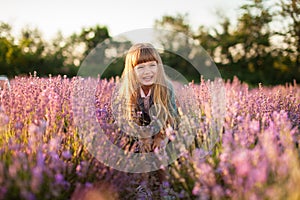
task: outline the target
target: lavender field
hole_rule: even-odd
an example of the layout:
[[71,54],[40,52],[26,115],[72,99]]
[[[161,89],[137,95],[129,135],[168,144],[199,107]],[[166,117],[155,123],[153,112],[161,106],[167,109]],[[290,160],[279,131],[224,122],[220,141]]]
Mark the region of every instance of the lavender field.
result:
[[[199,107],[200,113],[194,113],[197,119],[195,141],[184,154],[168,167],[164,169],[168,175],[163,185],[156,190],[152,190],[153,199],[163,199],[168,195],[178,199],[289,199],[293,200],[300,199],[300,146],[300,86],[295,83],[279,86],[267,87],[260,85],[256,88],[250,89],[248,85],[240,82],[236,77],[232,82],[225,82],[224,86],[226,94],[226,99],[218,99],[219,104],[212,103],[210,93],[212,84],[203,80],[200,84],[190,84],[186,86],[193,90],[196,98],[186,102],[188,108],[190,103],[194,102]],[[137,199],[136,188],[143,183],[151,187],[152,182],[141,181],[141,174],[132,174],[116,170],[105,165],[95,158],[87,149],[81,140],[74,119],[74,114],[79,110],[73,107],[72,100],[75,85],[80,81],[79,77],[70,79],[62,76],[45,78],[31,77],[17,77],[9,81],[12,87],[1,90],[0,123],[0,199],[84,199],[96,199],[97,195],[107,199]],[[110,108],[111,93],[116,83],[115,79],[105,80],[99,79],[94,82],[98,88],[95,97],[95,111],[99,122],[110,140],[122,144],[122,139],[119,135],[120,131],[113,123]],[[216,131],[220,138],[208,155],[203,158],[199,135],[204,135]],[[218,115],[218,107],[223,104],[226,109],[223,120]],[[216,119],[221,121],[222,128],[214,129]],[[109,152],[112,158],[115,152]],[[181,97],[186,94],[176,94]]]

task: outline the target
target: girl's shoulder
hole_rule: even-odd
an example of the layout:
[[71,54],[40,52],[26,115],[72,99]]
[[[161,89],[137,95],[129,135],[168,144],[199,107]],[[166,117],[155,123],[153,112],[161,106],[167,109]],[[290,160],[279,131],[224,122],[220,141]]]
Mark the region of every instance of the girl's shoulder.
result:
[[171,94],[175,93],[174,87],[171,81],[169,79],[168,81],[167,79],[166,84],[168,90]]

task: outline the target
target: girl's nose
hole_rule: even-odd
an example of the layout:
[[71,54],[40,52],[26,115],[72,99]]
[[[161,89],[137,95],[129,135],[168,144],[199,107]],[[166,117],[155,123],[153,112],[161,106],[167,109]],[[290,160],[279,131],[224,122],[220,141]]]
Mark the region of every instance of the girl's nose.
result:
[[151,70],[149,66],[146,66],[144,69],[144,74],[152,72],[151,71]]

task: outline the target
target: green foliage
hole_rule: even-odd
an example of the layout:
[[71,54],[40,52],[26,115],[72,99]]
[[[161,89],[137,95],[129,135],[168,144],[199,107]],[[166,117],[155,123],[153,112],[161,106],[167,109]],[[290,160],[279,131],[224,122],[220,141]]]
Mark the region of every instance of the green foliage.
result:
[[[251,85],[256,85],[260,82],[266,85],[284,84],[287,82],[300,81],[300,10],[299,0],[281,0],[277,3],[265,0],[247,0],[240,8],[236,26],[225,16],[220,16],[220,22],[218,27],[209,27],[200,26],[197,31],[193,31],[188,19],[188,14],[165,15],[160,19],[155,21],[154,28],[172,30],[174,33],[160,35],[160,44],[169,51],[161,53],[164,64],[173,68],[185,76],[188,81],[200,82],[199,73],[193,68],[194,63],[190,63],[183,58],[191,53],[190,44],[186,39],[178,37],[178,32],[193,39],[199,43],[216,64],[223,78],[232,80],[234,76]],[[93,61],[92,66],[96,66],[92,71],[99,70],[99,63],[106,67],[99,71],[103,79],[121,75],[124,63],[124,54],[130,46],[130,42],[119,42],[111,40],[107,26],[83,27],[80,33],[64,38],[61,33],[57,34],[56,38],[49,42],[44,41],[38,29],[24,28],[21,32],[20,37],[16,38],[11,34],[12,28],[9,24],[1,22],[0,27],[0,73],[12,77],[23,74],[27,75],[36,71],[39,76],[43,76],[63,74],[70,76],[76,76],[79,67],[92,50],[105,40],[110,39],[109,48],[118,53],[112,57],[107,57],[104,52],[98,52],[101,56]],[[275,21],[280,27],[275,30],[270,27]],[[200,54],[193,57],[201,57]],[[178,53],[181,55],[175,55],[174,52]]]
[[[281,2],[280,8],[286,11],[284,16],[292,18],[289,31],[281,33],[284,35],[290,35],[289,40],[290,42],[287,49],[283,47],[278,48],[276,43],[271,40],[278,37],[278,32],[271,31],[270,24],[277,19],[272,6],[267,6],[268,1],[260,0],[250,0],[240,7],[241,12],[237,24],[234,28],[230,21],[227,17],[221,16],[220,29],[214,28],[211,29],[201,26],[194,34],[186,23],[187,19],[181,19],[187,17],[181,15],[173,16],[164,16],[161,21],[156,21],[156,26],[160,28],[167,27],[174,31],[180,31],[194,38],[208,53],[212,57],[219,69],[224,79],[231,79],[235,76],[251,85],[257,85],[260,81],[266,85],[285,84],[286,82],[300,81],[299,66],[297,56],[299,53],[299,48],[297,51],[296,42],[291,45],[291,41],[297,41],[299,37],[296,33],[299,22],[299,18],[297,14],[299,5],[296,1],[291,3],[287,2]],[[174,61],[174,57],[170,59],[166,58],[167,62],[171,62],[178,63],[176,67],[181,72],[187,67],[184,64]],[[175,40],[170,35],[168,39],[164,38],[165,43],[171,43]],[[186,43],[179,43],[181,49],[185,49]],[[165,45],[166,48],[170,48],[170,45]],[[188,74],[185,76],[191,78]]]
[[[77,73],[77,67],[88,53],[92,49],[99,43],[110,37],[109,36],[108,31],[106,27],[97,26],[89,28],[84,28],[79,35],[75,34],[72,35],[68,38],[63,38],[60,32],[51,44],[44,41],[38,29],[23,28],[20,38],[15,39],[12,35],[10,25],[5,23],[0,23],[0,73],[12,77],[16,75],[27,75],[36,71],[39,76],[47,76],[50,74],[54,75],[63,74],[71,76],[75,76]],[[82,46],[82,52],[76,52],[79,46]]]

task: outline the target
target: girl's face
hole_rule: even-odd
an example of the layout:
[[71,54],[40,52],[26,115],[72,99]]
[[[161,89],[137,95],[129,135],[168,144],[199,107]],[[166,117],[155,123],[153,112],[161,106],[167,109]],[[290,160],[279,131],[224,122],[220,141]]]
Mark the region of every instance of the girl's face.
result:
[[148,62],[142,63],[135,66],[134,69],[135,72],[138,80],[140,84],[145,86],[149,86],[153,85],[156,81],[157,72],[158,70],[158,66],[156,61],[150,61]]

